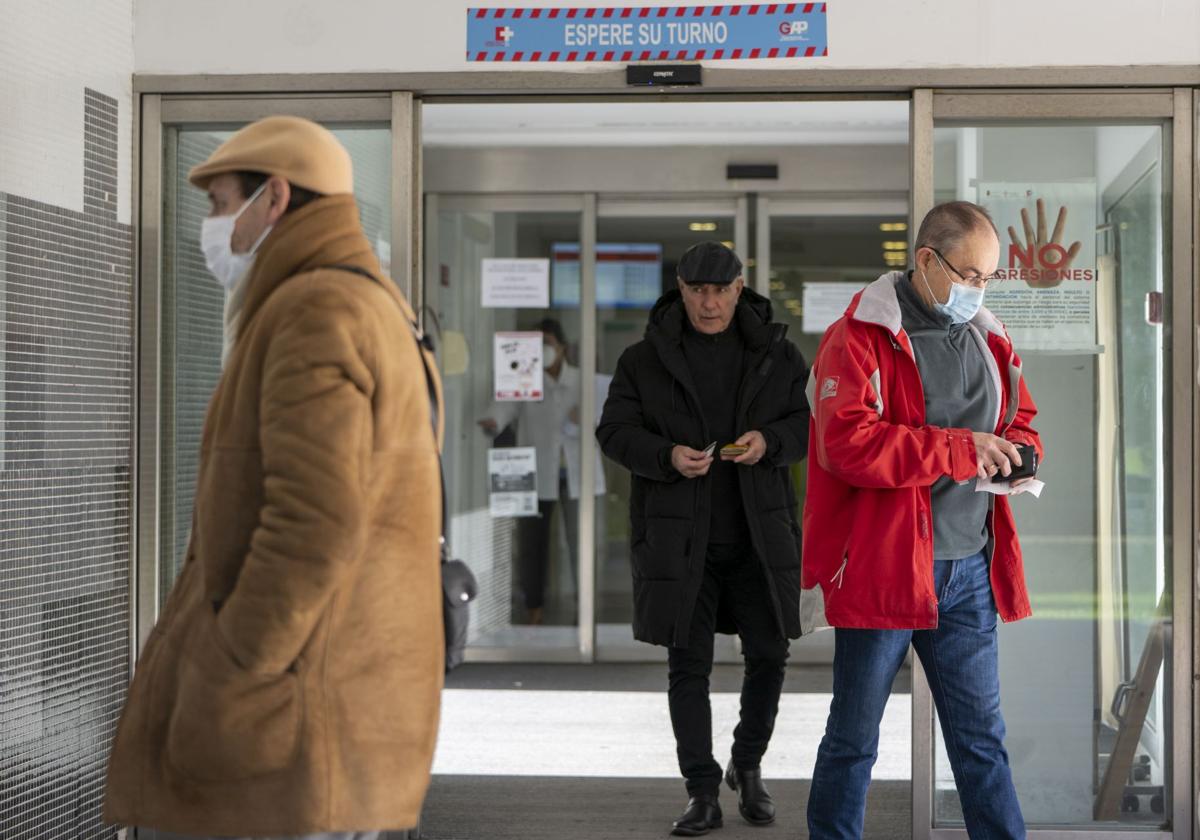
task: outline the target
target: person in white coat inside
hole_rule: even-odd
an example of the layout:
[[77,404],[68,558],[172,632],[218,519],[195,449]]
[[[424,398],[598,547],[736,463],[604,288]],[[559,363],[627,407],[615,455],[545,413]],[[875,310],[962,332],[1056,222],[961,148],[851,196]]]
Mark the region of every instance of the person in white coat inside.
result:
[[[544,397],[539,401],[505,402],[494,404],[489,416],[478,422],[485,432],[493,437],[515,421],[518,446],[536,449],[536,477],[539,502],[537,515],[520,519],[518,538],[517,579],[527,624],[536,625],[543,623],[548,575],[550,570],[552,525],[557,509],[562,509],[565,538],[569,548],[572,574],[577,578],[578,514],[581,488],[580,400],[582,384],[581,371],[567,362],[567,343],[561,323],[548,317],[532,328],[543,333]],[[597,453],[595,493],[601,496],[606,490],[602,465]],[[604,377],[603,387],[606,394],[608,377]]]

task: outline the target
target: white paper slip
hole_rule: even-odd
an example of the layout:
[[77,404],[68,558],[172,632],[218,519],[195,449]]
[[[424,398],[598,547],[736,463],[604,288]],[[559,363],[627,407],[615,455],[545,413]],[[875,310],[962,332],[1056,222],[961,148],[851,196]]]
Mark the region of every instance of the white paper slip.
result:
[[1033,479],[1015,488],[1011,487],[1011,481],[1002,481],[998,482],[990,479],[976,479],[976,492],[987,492],[999,495],[1017,495],[1030,492],[1035,498],[1040,498],[1041,493],[1045,486],[1043,481]]

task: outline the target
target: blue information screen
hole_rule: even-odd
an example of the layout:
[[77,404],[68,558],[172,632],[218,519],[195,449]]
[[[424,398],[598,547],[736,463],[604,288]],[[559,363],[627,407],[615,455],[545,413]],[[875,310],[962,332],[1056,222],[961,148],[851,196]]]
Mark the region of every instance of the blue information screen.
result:
[[[597,304],[598,308],[651,308],[662,293],[662,246],[657,244],[636,244],[600,243],[596,250],[596,282]],[[556,308],[577,308],[581,303],[580,246],[576,243],[557,243],[552,246],[551,305]]]

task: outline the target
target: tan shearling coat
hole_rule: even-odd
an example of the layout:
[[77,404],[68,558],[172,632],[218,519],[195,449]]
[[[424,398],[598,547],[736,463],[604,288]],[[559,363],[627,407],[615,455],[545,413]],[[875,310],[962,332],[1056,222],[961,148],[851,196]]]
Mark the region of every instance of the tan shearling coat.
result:
[[[412,311],[381,270],[362,231],[352,195],[324,197],[285,216],[263,244],[248,279],[238,338],[209,407],[202,439],[193,531],[185,563],[140,658],[111,755],[104,813],[106,820],[193,835],[300,835],[319,832],[399,829],[415,826],[429,782],[443,677],[443,634],[438,541],[441,523],[438,454],[423,363],[410,326]],[[360,266],[385,282],[326,268],[337,263]]]

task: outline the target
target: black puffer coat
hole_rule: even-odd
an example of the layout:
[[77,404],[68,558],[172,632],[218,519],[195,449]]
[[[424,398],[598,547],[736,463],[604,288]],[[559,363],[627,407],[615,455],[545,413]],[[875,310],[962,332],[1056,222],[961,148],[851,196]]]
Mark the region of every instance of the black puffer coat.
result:
[[[711,505],[711,483],[708,477],[686,480],[670,467],[668,451],[677,443],[701,450],[712,440],[682,346],[686,315],[679,291],[669,292],[653,307],[645,339],[627,349],[620,358],[596,434],[604,454],[632,472],[631,511],[631,554],[635,605],[634,634],[639,641],[685,647],[706,559]],[[798,349],[785,338],[786,326],[774,323],[769,300],[744,288],[735,316],[746,346],[742,388],[736,396],[738,434],[761,430],[768,442],[768,454],[757,465],[739,467],[741,493],[755,554],[761,565],[772,600],[763,607],[773,611],[781,636],[799,637],[800,531],[796,516],[796,500],[788,467],[807,455],[810,412],[805,393],[808,368]],[[719,631],[734,631],[727,616],[718,616]]]

